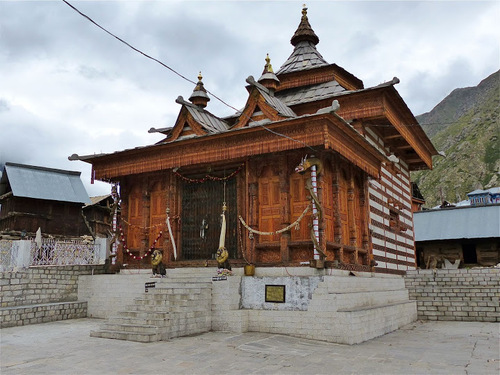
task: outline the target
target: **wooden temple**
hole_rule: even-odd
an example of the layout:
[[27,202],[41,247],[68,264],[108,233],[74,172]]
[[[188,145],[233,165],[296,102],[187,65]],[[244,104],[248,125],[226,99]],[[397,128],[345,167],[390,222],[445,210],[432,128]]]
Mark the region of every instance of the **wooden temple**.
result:
[[210,99],[200,77],[188,101],[180,97],[175,101],[182,107],[173,127],[149,130],[165,135],[162,140],[153,145],[107,154],[69,157],[91,163],[94,178],[119,185],[121,204],[120,244],[116,263],[136,267],[150,267],[149,255],[153,249],[161,249],[166,267],[215,265],[215,255],[220,243],[223,206],[226,223],[225,242],[231,265],[236,266],[251,263],[257,266],[308,266],[391,273],[402,273],[416,266],[412,211],[410,171],[432,168],[432,156],[438,153],[394,86],[399,82],[397,78],[374,87],[365,88],[362,81],[338,65],[326,62],[315,47],[320,41],[309,23],[305,7],[299,25],[291,40],[294,51],[275,73],[268,57],[263,72],[258,81],[250,76],[247,80],[248,99],[244,108],[230,117],[217,117],[206,109]]

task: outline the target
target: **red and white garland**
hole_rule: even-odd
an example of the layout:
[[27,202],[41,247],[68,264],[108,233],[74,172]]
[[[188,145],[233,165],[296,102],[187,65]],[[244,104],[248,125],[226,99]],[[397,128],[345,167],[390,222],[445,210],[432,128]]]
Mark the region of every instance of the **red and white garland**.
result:
[[120,225],[119,224],[120,236],[120,241],[122,244],[123,248],[127,253],[127,254],[135,260],[141,260],[147,257],[154,249],[156,244],[162,235],[162,231],[160,231],[157,237],[154,241],[152,245],[148,250],[143,256],[136,256],[130,252],[126,244],[125,238],[122,226]]
[[173,171],[174,174],[181,179],[186,182],[191,183],[203,183],[209,180],[214,181],[226,181],[234,177],[243,169],[244,165],[245,164],[241,164],[237,169],[227,176],[225,177],[220,177],[209,175],[205,175],[203,178],[199,179],[194,179],[186,177],[182,175],[177,171]]

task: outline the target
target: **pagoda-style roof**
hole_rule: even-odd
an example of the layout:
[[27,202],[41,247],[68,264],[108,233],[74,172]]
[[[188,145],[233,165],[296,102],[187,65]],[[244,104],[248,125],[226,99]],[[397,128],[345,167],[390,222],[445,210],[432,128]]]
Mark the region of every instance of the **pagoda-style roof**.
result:
[[330,98],[342,92],[347,91],[337,81],[333,80],[311,86],[300,87],[284,91],[277,94],[279,98],[285,105],[292,106],[299,104],[307,103]]
[[280,68],[277,73],[277,75],[311,69],[328,65],[328,64],[317,50],[315,46],[319,43],[319,39],[313,30],[308,20],[307,13],[307,8],[304,7],[302,11],[302,17],[299,25],[291,40],[291,44],[295,47],[293,52],[284,64]]
[[282,74],[296,72],[315,68],[330,65],[326,61],[318,51],[313,43],[309,41],[301,41],[296,45],[294,50],[290,56],[280,68],[277,73],[278,76]]
[[[334,150],[373,176],[377,176],[380,164],[387,156],[365,139],[365,132],[369,131],[381,140],[388,150],[407,164],[410,170],[432,168],[432,156],[438,153],[395,88],[399,80],[395,79],[374,87],[365,88],[362,81],[338,65],[327,63],[316,49],[319,39],[312,29],[307,18],[307,9],[303,8],[301,21],[291,41],[295,50],[278,72],[274,73],[268,56],[262,75],[257,82],[251,75],[247,80],[248,98],[244,108],[232,116],[223,119],[216,116],[205,109],[209,99],[208,94],[201,81],[201,74],[189,102],[180,97],[175,101],[182,106],[174,126],[149,131],[163,133],[167,137],[153,146],[147,146],[106,155],[74,156],[70,158],[87,161],[93,165],[97,178],[112,179],[132,173],[151,172],[162,169],[218,161],[244,158],[249,156],[313,146]],[[333,114],[331,107],[334,100],[340,105]]]

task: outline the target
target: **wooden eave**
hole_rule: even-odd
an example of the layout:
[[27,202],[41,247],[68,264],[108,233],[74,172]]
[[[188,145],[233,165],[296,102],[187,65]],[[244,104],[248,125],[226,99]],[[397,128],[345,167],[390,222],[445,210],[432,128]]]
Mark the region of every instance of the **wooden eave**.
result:
[[[282,120],[287,119],[287,117],[281,116],[276,109],[269,105],[265,99],[256,87],[251,86],[251,90],[244,109],[237,121],[233,126],[232,129],[238,129],[242,128],[246,126],[252,121],[256,121],[263,120],[259,117],[262,117],[269,119],[272,121],[278,121]],[[257,118],[252,118],[257,107],[262,111],[262,115]]]
[[332,64],[327,66],[306,70],[282,74],[278,75],[278,79],[280,80],[280,84],[277,89],[277,92],[293,88],[318,84],[335,80],[343,87],[347,90],[358,90],[364,88],[362,81],[341,67],[335,64]]
[[437,151],[403,100],[392,85],[388,84],[372,88],[356,91],[341,93],[323,100],[290,107],[299,115],[309,112],[314,112],[331,104],[333,100],[339,100],[340,108],[336,111],[341,117],[349,121],[358,120],[369,126],[383,139],[384,143],[399,157],[408,163],[410,170],[432,169],[432,156],[437,155]]
[[353,128],[335,114],[327,113],[306,116],[275,122],[265,126],[270,130],[280,133],[287,137],[282,137],[272,133],[260,126],[254,126],[162,144],[133,149],[95,157],[87,156],[79,159],[92,164],[95,178],[106,181],[116,181],[125,176],[160,171],[177,167],[191,166],[209,163],[216,163],[222,161],[241,160],[253,156],[297,149],[304,149],[305,145],[316,148],[336,151],[373,177],[378,179],[381,164],[386,158]]
[[[170,135],[171,136],[164,140],[167,142],[171,142],[176,140],[180,137],[184,135],[188,135],[193,134],[200,136],[207,134],[207,133],[202,127],[192,116],[187,109],[183,106],[179,114],[175,124],[171,131]],[[185,129],[187,123],[192,130],[187,134],[182,134],[185,133]]]

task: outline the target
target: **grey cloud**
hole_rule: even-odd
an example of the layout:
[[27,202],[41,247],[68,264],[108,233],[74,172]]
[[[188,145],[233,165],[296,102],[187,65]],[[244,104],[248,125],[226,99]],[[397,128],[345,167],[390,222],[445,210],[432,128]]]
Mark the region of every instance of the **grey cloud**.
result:
[[10,107],[8,101],[4,99],[0,99],[0,112],[5,112],[10,110]]

